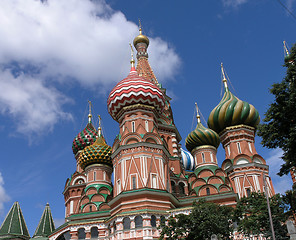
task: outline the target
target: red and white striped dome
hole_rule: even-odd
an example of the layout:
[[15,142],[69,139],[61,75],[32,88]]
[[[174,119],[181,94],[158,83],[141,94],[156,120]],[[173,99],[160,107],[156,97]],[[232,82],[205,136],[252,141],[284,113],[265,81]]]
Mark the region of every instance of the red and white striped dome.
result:
[[117,115],[120,110],[124,107],[129,106],[136,104],[143,104],[155,107],[158,112],[160,112],[164,109],[165,102],[163,94],[157,86],[153,83],[149,81],[144,78],[139,76],[135,68],[133,66],[128,76],[117,84],[110,93],[107,102],[109,114],[111,115],[113,119],[117,121]]

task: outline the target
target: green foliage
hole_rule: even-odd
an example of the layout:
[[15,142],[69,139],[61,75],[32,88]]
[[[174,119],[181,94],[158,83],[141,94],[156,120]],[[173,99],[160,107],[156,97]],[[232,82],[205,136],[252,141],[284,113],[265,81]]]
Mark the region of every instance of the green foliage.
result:
[[[238,231],[242,233],[246,237],[253,235],[257,235],[262,234],[266,237],[272,237],[269,218],[266,198],[264,194],[258,193],[253,192],[249,197],[245,197],[240,199],[237,204],[236,208],[234,212],[234,218],[238,224]],[[279,194],[278,194],[270,198],[270,205],[271,211],[275,234],[277,240],[288,239],[287,234],[287,229],[285,223],[286,218],[285,213],[286,207],[282,199]]]
[[295,185],[294,189],[286,191],[285,193],[286,194],[282,196],[283,198],[284,203],[288,206],[288,211],[286,213],[287,217],[288,217],[292,216],[296,222],[296,187]]
[[281,148],[284,153],[282,157],[285,162],[280,169],[279,175],[281,176],[288,173],[291,167],[296,166],[296,95],[296,45],[294,45],[289,56],[285,58],[285,63],[284,65],[287,69],[286,77],[281,81],[283,82],[273,84],[270,91],[274,96],[274,101],[266,112],[263,124],[259,125],[258,130],[258,135],[262,137],[262,145],[269,148]]
[[193,204],[193,208],[190,215],[178,214],[175,218],[171,217],[168,220],[168,225],[161,224],[161,233],[160,240],[165,239],[172,240],[176,239],[201,240],[210,239],[213,234],[217,235],[219,239],[228,239],[233,229],[230,223],[231,218],[233,209],[230,207],[217,205],[217,204],[209,202],[205,202],[205,200],[201,200],[198,202]]

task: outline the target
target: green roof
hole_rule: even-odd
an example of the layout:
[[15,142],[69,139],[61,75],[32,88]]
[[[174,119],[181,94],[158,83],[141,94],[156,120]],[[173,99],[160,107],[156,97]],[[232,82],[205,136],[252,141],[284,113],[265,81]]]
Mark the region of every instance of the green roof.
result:
[[13,238],[17,237],[23,239],[29,239],[30,237],[24,218],[18,202],[15,202],[8,213],[5,219],[0,228],[0,238],[11,236],[11,238]]
[[48,203],[47,203],[43,213],[40,220],[33,237],[35,239],[39,239],[42,237],[47,237],[53,232],[55,228],[54,223],[49,205]]

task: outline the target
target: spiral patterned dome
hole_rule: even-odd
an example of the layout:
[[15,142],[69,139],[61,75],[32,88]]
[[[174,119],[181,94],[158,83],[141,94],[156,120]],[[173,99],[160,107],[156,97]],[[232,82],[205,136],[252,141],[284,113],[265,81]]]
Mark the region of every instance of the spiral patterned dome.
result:
[[201,122],[199,121],[198,120],[197,126],[195,129],[195,130],[188,134],[188,135],[185,141],[185,145],[187,149],[187,150],[191,152],[194,148],[205,145],[210,145],[215,147],[217,149],[220,143],[219,135],[214,131],[203,126]]
[[182,163],[185,169],[185,170],[189,171],[193,171],[195,168],[195,162],[193,156],[188,152],[181,148]]
[[111,166],[112,166],[112,158],[111,160],[112,149],[108,144],[107,146],[105,139],[100,133],[96,140],[92,145],[85,147],[83,151],[81,153],[78,161],[83,170],[84,169],[89,165],[97,163],[104,164]]
[[151,82],[150,82],[144,78],[139,76],[134,67],[132,67],[130,72],[128,76],[117,84],[110,93],[107,102],[108,110],[113,119],[117,121],[117,115],[123,107],[130,106],[136,104],[143,104],[155,107],[155,108],[160,114],[164,108],[165,102],[163,94],[157,86]]
[[253,127],[257,127],[260,121],[260,117],[258,112],[253,105],[239,99],[230,92],[226,86],[224,95],[222,99],[218,105],[212,110],[208,119],[208,126],[215,131],[219,133],[227,127],[243,124],[249,126]]
[[74,154],[76,154],[79,150],[83,150],[86,147],[92,144],[96,141],[97,133],[97,131],[93,125],[91,121],[89,121],[87,125],[74,139],[72,145],[72,149]]

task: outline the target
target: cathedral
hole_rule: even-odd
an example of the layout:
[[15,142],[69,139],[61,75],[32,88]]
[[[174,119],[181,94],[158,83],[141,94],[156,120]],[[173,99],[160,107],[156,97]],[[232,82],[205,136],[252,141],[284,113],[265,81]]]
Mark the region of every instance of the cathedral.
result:
[[[224,88],[224,96],[210,114],[207,128],[201,122],[197,105],[197,127],[186,138],[186,150],[181,148],[181,137],[174,122],[173,113],[170,102],[171,98],[166,94],[166,90],[158,81],[148,61],[149,38],[143,34],[140,27],[140,34],[134,39],[133,44],[136,50],[136,63],[132,56],[130,72],[127,77],[117,83],[108,96],[107,103],[108,112],[119,125],[118,133],[112,145],[108,145],[102,133],[100,120],[98,130],[94,127],[90,108],[87,125],[73,140],[72,148],[76,163],[76,170],[66,181],[63,193],[65,202],[65,223],[55,228],[49,205],[46,206],[38,226],[33,236],[29,235],[19,204],[15,203],[10,210],[0,228],[0,239],[28,239],[51,240],[102,239],[107,240],[130,239],[158,239],[160,232],[158,225],[169,217],[180,213],[189,214],[193,203],[199,199],[204,198],[208,201],[235,207],[237,200],[254,192],[266,192],[270,197],[275,194],[272,182],[269,176],[269,167],[261,155],[257,153],[254,143],[255,131],[260,119],[258,112],[253,105],[241,100],[229,90],[223,67],[221,64]],[[216,155],[220,142],[225,150],[225,159],[220,167]]]

